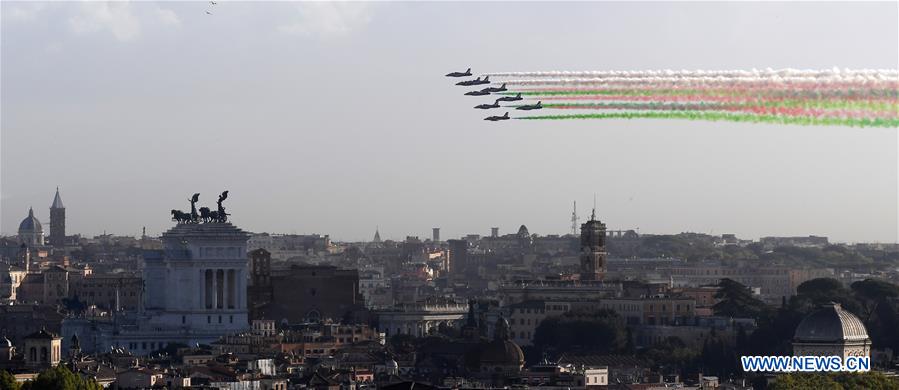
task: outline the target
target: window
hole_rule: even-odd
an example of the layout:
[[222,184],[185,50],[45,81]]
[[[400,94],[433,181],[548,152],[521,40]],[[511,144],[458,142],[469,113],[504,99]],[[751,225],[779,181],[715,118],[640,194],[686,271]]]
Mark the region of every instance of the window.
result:
[[181,322],[183,324],[187,323],[186,322],[186,316],[182,315]]

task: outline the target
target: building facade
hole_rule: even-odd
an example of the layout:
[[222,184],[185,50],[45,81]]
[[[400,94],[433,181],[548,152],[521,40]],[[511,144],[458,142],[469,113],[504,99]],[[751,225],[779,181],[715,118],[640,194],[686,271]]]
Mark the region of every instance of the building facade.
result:
[[605,243],[606,225],[595,218],[595,209],[590,220],[581,225],[581,253],[580,257],[581,269],[580,280],[602,280],[605,272],[605,266],[607,254],[605,250]]
[[842,308],[840,304],[831,303],[823,306],[803,319],[795,331],[793,342],[794,356],[813,356],[870,357],[871,349],[871,342],[864,325],[858,317]]
[[378,330],[388,337],[399,334],[405,334],[422,337],[436,331],[441,327],[460,328],[469,309],[469,304],[455,301],[450,299],[436,297],[414,303],[401,303],[390,309],[377,311]]

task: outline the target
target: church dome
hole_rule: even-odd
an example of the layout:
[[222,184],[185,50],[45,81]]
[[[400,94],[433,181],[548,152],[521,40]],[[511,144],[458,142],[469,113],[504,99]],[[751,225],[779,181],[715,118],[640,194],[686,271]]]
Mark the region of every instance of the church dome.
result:
[[482,365],[487,365],[520,366],[524,364],[524,356],[523,352],[519,346],[510,340],[494,340],[486,345],[481,353],[480,360]]
[[520,347],[510,339],[508,331],[510,327],[508,322],[505,318],[500,317],[496,324],[494,340],[484,346],[480,354],[480,362],[482,366],[516,366],[520,368],[524,363],[524,354]]
[[1,336],[3,337],[0,337],[0,348],[12,348],[13,346],[12,342],[5,336]]
[[33,209],[29,208],[29,213],[27,217],[23,219],[19,226],[19,232],[21,233],[25,232],[29,233],[34,232],[42,232],[42,225],[34,215],[33,213]]
[[794,335],[794,341],[803,342],[830,342],[861,341],[869,339],[865,326],[857,316],[843,309],[840,304],[830,303],[812,313],[803,319],[797,328]]

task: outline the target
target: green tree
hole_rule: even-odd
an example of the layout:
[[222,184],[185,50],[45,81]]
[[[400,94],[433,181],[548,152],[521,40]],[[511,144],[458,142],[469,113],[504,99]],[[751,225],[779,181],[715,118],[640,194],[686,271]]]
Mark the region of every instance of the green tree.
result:
[[812,311],[820,306],[831,302],[840,303],[843,308],[861,317],[860,305],[851,291],[844,286],[840,281],[832,278],[818,278],[804,282],[797,287],[796,304],[800,306],[799,309],[805,311]]
[[696,368],[699,358],[698,352],[693,348],[688,347],[681,339],[675,336],[670,336],[642,351],[640,356],[648,361],[650,366],[663,368],[667,372],[676,372],[681,373]]
[[534,343],[542,352],[557,351],[574,351],[590,353],[609,353],[623,350],[627,342],[627,336],[621,318],[613,311],[604,309],[596,311],[571,311],[559,316],[554,316],[544,319],[537,328],[534,337]]
[[50,368],[40,373],[33,381],[27,382],[20,388],[23,390],[102,390],[101,386],[91,379],[86,379],[74,373],[64,365],[58,365],[58,366]]
[[850,287],[861,304],[862,318],[866,323],[870,320],[872,316],[877,310],[877,306],[889,299],[893,299],[899,296],[899,286],[888,282],[872,279],[866,279],[866,280],[854,282]]
[[765,303],[754,297],[750,289],[740,283],[725,277],[718,284],[719,289],[716,293],[715,298],[720,300],[712,307],[716,315],[744,318],[758,318],[765,313],[766,309]]
[[5,370],[0,370],[0,390],[18,390],[20,387],[15,378],[12,374]]

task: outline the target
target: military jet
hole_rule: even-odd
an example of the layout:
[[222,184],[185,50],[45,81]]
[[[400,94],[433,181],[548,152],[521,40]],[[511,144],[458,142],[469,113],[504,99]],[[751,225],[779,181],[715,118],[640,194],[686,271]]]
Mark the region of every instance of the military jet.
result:
[[516,107],[516,109],[523,110],[529,110],[542,109],[543,107],[540,101],[539,100],[536,104],[530,105],[522,105],[518,107]]
[[488,84],[490,83],[489,78],[489,76],[486,76],[483,80],[479,77],[474,80],[469,80],[463,81],[456,83],[456,85],[465,86],[472,86],[477,85]]
[[499,108],[500,106],[498,100],[491,104],[481,104],[474,107],[474,108],[479,109],[484,109]]
[[471,68],[469,68],[464,72],[452,72],[445,75],[447,77],[463,77],[470,76],[472,75],[471,70]]
[[522,96],[521,98],[521,93],[519,93],[515,96],[504,96],[497,99],[499,101],[516,101],[523,100]]
[[481,96],[488,95],[491,93],[486,89],[481,89],[483,90],[476,91],[472,91],[465,93],[465,95],[472,96]]
[[489,87],[484,90],[489,90],[489,92],[503,92],[507,90],[506,88],[506,84],[504,83],[499,87]]
[[508,112],[507,112],[502,116],[491,116],[484,119],[484,120],[493,121],[507,120],[510,119]]

